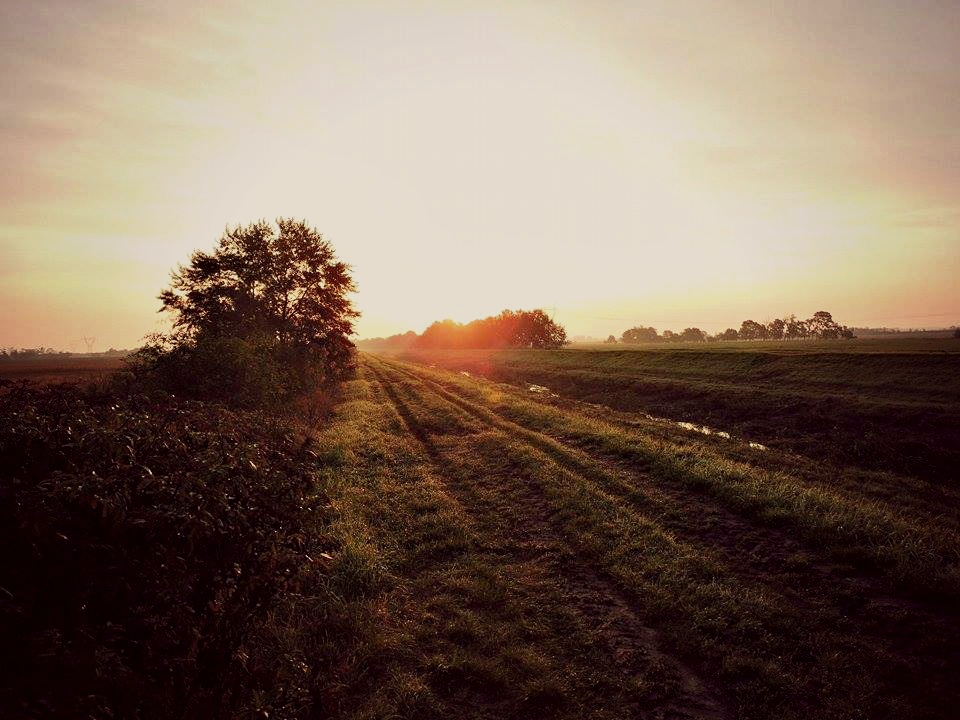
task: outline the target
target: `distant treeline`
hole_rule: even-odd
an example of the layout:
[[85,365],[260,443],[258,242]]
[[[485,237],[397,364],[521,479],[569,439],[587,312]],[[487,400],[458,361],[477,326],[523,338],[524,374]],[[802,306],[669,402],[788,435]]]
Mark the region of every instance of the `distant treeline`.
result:
[[819,339],[842,339],[855,337],[853,330],[834,321],[831,314],[826,311],[817,311],[810,319],[801,320],[792,315],[779,319],[775,319],[766,324],[744,319],[739,330],[730,328],[711,336],[701,329],[695,327],[687,328],[679,333],[667,330],[660,333],[653,327],[638,326],[624,331],[619,340],[611,334],[605,342],[612,343],[621,342],[627,344],[635,344],[651,342],[700,342],[730,340],[777,340],[814,338]]
[[554,322],[542,309],[530,311],[517,311],[505,310],[498,315],[461,324],[448,319],[434,322],[420,335],[412,331],[388,337],[362,340],[357,343],[362,349],[375,350],[402,350],[414,348],[425,349],[466,349],[512,347],[551,348],[561,347],[567,343],[566,331],[562,326]]
[[934,337],[960,337],[958,334],[958,328],[954,327],[928,329],[930,328],[902,328],[870,327],[853,327],[851,329],[857,337]]
[[71,356],[79,354],[87,356],[125,356],[133,352],[126,349],[117,349],[111,348],[106,351],[95,353],[76,353],[65,351],[60,351],[42,346],[37,348],[0,348],[0,360],[26,359],[57,356]]
[[71,354],[63,351],[57,351],[51,348],[41,347],[37,348],[0,348],[0,360],[7,359],[23,359],[56,355],[63,356]]

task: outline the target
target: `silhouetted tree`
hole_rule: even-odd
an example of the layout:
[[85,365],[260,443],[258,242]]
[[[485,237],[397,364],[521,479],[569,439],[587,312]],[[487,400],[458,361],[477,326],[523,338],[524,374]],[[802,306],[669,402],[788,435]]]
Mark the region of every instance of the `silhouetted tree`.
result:
[[780,340],[784,338],[786,324],[785,320],[779,319],[775,319],[766,325],[767,337],[774,340]]
[[851,338],[855,337],[853,330],[834,321],[831,314],[826,311],[818,311],[813,317],[805,321],[798,320],[794,314],[781,319],[775,319],[766,324],[759,323],[753,320],[744,320],[739,331],[729,328],[713,336],[709,336],[698,328],[688,328],[679,334],[666,329],[659,336],[654,328],[636,327],[624,332],[622,338],[623,343],[649,342],[658,340],[665,341],[741,340],[794,339],[813,337],[828,339]]
[[821,339],[835,339],[843,337],[851,337],[853,332],[835,322],[832,317],[831,313],[824,311],[818,311],[813,316],[806,324],[808,328],[809,333]]
[[954,329],[953,334],[953,338],[956,339],[960,339],[960,327],[958,327]]
[[753,340],[764,339],[766,335],[766,328],[761,324],[752,320],[746,320],[742,322],[738,335],[741,340]]
[[809,333],[820,338],[826,338],[832,336],[835,331],[835,324],[830,313],[826,311],[817,311],[806,323]]
[[652,327],[639,326],[627,330],[622,333],[621,341],[626,344],[635,344],[645,342],[656,342],[659,338],[657,330]]
[[373,350],[403,350],[412,347],[419,336],[414,331],[409,331],[405,333],[393,335],[388,337],[379,337],[366,339],[357,341],[357,346],[362,349]]
[[611,334],[607,338],[604,342],[607,344],[615,344],[618,342],[615,336]]
[[170,339],[176,345],[212,338],[231,338],[256,341],[261,347],[286,349],[301,355],[305,361],[320,367],[328,377],[338,374],[349,365],[353,345],[349,338],[353,331],[353,320],[358,316],[348,296],[355,289],[349,266],[337,260],[332,247],[319,232],[301,221],[280,218],[275,227],[263,221],[226,230],[212,253],[197,251],[191,257],[190,263],[173,272],[170,288],[161,292],[162,309],[173,314],[174,332]]
[[559,348],[567,343],[566,332],[564,328],[553,321],[543,310],[538,309],[533,311],[517,313],[517,329],[514,337],[516,344],[523,347],[542,348]]
[[784,329],[784,337],[787,339],[798,339],[808,337],[808,330],[805,322],[797,319],[796,316],[791,314],[784,319],[785,326]]
[[565,329],[553,321],[543,310],[515,311],[505,310],[496,316],[473,321],[465,325],[447,319],[433,323],[416,340],[416,346],[426,348],[481,348],[514,347],[553,348],[563,347],[567,342]]
[[706,332],[698,328],[685,328],[680,335],[680,339],[685,341],[704,342],[707,336]]

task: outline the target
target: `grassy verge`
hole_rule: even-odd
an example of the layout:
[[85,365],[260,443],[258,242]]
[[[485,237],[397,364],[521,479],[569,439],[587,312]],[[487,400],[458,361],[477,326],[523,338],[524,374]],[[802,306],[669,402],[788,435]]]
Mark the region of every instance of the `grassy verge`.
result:
[[910,474],[952,486],[960,448],[960,383],[960,354],[956,345],[948,346],[954,352],[829,352],[806,350],[803,343],[795,344],[796,350],[764,350],[758,347],[736,351],[698,348],[677,349],[522,351],[422,351],[408,354],[411,360],[455,370],[465,370],[504,382],[544,385],[563,395],[625,411],[641,412],[708,425],[782,449],[794,451],[823,463]]
[[[630,593],[646,621],[667,630],[678,652],[700,660],[736,701],[736,717],[947,717],[950,699],[949,643],[938,642],[935,628],[924,628],[929,635],[915,653],[906,653],[895,638],[882,636],[886,629],[867,631],[866,621],[850,624],[839,587],[828,597],[797,598],[773,579],[752,579],[719,559],[710,547],[682,541],[624,497],[615,477],[585,471],[559,459],[549,438],[518,430],[484,408],[491,403],[506,402],[500,389],[458,378],[451,381],[464,390],[491,393],[485,402],[465,405],[419,378],[406,375],[397,366],[385,366],[383,371],[420,428],[434,438],[435,445],[459,482],[498,485],[504,495],[521,497],[535,488],[550,505],[543,514]],[[453,412],[456,422],[438,428],[435,417]],[[515,520],[514,528],[532,522],[521,513]],[[486,428],[484,432],[463,432],[475,422]]]
[[348,385],[331,427],[317,438],[331,463],[322,476],[338,535],[351,539],[344,548],[356,578],[368,578],[378,592],[362,610],[357,643],[348,649],[328,680],[331,714],[351,718],[618,717],[627,699],[641,692],[635,681],[610,672],[603,648],[559,594],[551,573],[509,559],[491,547],[498,542],[449,490],[439,469],[393,407],[384,387],[363,367],[357,380]]
[[771,471],[725,457],[718,447],[647,436],[640,428],[629,430],[617,425],[529,400],[510,388],[477,385],[474,381],[417,367],[416,372],[476,403],[481,412],[497,412],[531,430],[572,438],[595,450],[634,462],[667,479],[706,491],[735,508],[772,524],[789,524],[815,546],[825,549],[841,558],[876,568],[902,586],[935,593],[960,594],[960,541],[955,532],[935,525],[920,526],[887,504],[811,485],[783,471]]

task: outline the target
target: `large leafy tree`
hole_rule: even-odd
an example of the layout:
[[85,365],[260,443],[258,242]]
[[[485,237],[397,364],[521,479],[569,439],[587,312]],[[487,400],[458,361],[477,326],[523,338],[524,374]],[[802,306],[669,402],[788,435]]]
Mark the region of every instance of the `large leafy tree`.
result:
[[275,226],[263,221],[226,230],[212,253],[197,251],[191,257],[189,265],[181,266],[172,273],[171,287],[161,292],[162,309],[173,313],[174,343],[185,343],[208,337],[254,339],[282,349],[301,351],[320,361],[328,372],[336,372],[347,367],[353,345],[349,338],[353,331],[353,320],[358,316],[348,296],[355,288],[349,266],[338,260],[332,247],[319,232],[302,221],[279,219]]

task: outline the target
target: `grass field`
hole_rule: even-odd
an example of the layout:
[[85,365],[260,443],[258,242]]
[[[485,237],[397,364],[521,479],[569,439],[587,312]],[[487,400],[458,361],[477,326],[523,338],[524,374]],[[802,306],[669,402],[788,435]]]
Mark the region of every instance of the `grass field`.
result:
[[878,476],[875,487],[839,486],[777,450],[759,451],[735,440],[691,434],[676,425],[395,360],[366,356],[327,439],[348,476],[339,480],[341,521],[364,542],[354,550],[383,582],[383,615],[373,648],[360,654],[367,683],[344,692],[343,705],[358,717],[510,717],[949,718],[960,702],[956,679],[960,666],[959,490],[946,486],[899,504],[878,489],[897,480]]
[[905,338],[805,343],[724,343],[675,347],[591,348],[545,352],[513,351],[439,351],[408,353],[402,357],[429,365],[464,370],[505,382],[542,385],[559,394],[631,412],[640,412],[708,426],[800,455],[806,460],[872,471],[900,473],[939,483],[953,482],[960,458],[960,341],[949,338]]
[[[0,614],[17,620],[16,651],[0,669],[0,715],[34,717],[73,706],[107,717],[954,719],[960,706],[960,488],[946,476],[866,468],[839,455],[826,459],[772,442],[767,450],[750,445],[753,435],[731,437],[688,430],[670,418],[531,387],[525,373],[591,375],[596,383],[640,372],[669,377],[676,384],[735,389],[757,367],[755,396],[769,400],[812,383],[823,389],[852,377],[857,387],[832,394],[955,413],[937,393],[956,393],[955,356],[911,351],[898,365],[889,353],[777,354],[756,361],[757,349],[714,354],[682,350],[434,353],[418,363],[361,353],[356,376],[341,386],[328,418],[279,426],[259,415],[168,399],[154,402],[140,397],[94,403],[54,390],[8,406],[2,450],[25,469],[13,473],[28,480],[0,486],[10,541],[24,546],[5,559]],[[77,576],[69,593],[45,594],[63,571]],[[478,370],[514,380],[512,385],[476,376]],[[51,672],[68,674],[71,682],[51,684]],[[762,406],[745,388],[739,402]]]
[[4,359],[0,364],[0,380],[25,380],[45,384],[64,382],[86,382],[107,376],[123,367],[123,358],[117,356],[51,355],[46,356],[11,359]]

